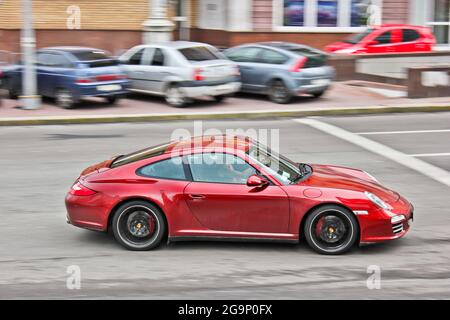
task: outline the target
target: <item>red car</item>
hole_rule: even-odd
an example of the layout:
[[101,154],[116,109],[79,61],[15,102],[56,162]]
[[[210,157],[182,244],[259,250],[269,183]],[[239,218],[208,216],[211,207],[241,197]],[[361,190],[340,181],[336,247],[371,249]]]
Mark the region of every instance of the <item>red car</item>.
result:
[[426,27],[407,25],[387,25],[372,27],[362,33],[353,35],[341,42],[334,43],[329,45],[325,48],[326,51],[339,54],[368,54],[397,53],[427,52],[432,51],[433,46],[436,44],[436,40],[430,28]]
[[130,250],[147,250],[155,248],[166,238],[170,241],[191,240],[254,240],[298,242],[303,236],[313,249],[322,254],[340,254],[346,252],[356,243],[370,243],[396,239],[405,235],[413,218],[413,206],[397,193],[380,185],[375,178],[363,171],[344,167],[296,163],[249,138],[230,136],[204,136],[160,145],[108,160],[85,169],[66,196],[67,219],[73,226],[102,231],[111,230],[119,243]]

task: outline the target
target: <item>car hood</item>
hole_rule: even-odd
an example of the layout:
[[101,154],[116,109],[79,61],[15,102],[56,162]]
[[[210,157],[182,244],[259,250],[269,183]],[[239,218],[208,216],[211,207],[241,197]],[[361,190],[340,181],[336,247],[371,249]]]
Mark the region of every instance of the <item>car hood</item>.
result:
[[400,198],[399,194],[381,185],[371,176],[362,170],[344,167],[324,165],[311,165],[313,169],[312,175],[305,181],[310,186],[327,188],[344,189],[362,192],[367,191],[374,194],[387,203],[396,203]]
[[331,52],[335,52],[339,50],[346,49],[354,46],[353,44],[345,42],[336,42],[331,44],[327,46],[326,47],[326,51]]

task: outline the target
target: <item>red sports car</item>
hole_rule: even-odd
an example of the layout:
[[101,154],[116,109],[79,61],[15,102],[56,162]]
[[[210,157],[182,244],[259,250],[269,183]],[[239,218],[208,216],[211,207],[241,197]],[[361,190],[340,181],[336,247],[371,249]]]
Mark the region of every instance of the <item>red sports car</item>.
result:
[[387,24],[385,25],[372,27],[361,33],[353,35],[343,41],[331,44],[325,47],[325,51],[341,54],[370,54],[393,53],[402,53],[425,52],[432,51],[433,46],[436,44],[436,40],[430,28],[420,26]]
[[66,198],[67,216],[68,222],[79,227],[102,231],[112,230],[117,241],[129,250],[147,250],[155,248],[166,238],[170,241],[189,240],[255,240],[297,242],[303,237],[315,251],[325,254],[340,254],[346,252],[356,243],[369,243],[396,239],[405,235],[413,218],[413,206],[397,193],[380,185],[378,181],[366,172],[350,168],[324,165],[300,164],[292,161],[250,138],[233,136],[205,136],[155,146],[126,155],[116,157],[85,169],[72,187]]

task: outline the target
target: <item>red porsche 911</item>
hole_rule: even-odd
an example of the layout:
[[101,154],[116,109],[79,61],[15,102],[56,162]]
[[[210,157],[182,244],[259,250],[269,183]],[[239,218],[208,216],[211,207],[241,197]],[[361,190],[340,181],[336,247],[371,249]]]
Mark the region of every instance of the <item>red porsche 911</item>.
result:
[[101,231],[111,230],[118,242],[126,248],[132,250],[148,250],[157,247],[162,241],[201,240],[248,240],[297,242],[303,237],[314,250],[323,254],[342,254],[358,243],[370,243],[396,239],[406,235],[413,217],[413,206],[399,194],[381,185],[374,177],[363,171],[344,167],[295,163],[249,137],[225,136],[206,136],[172,142],[116,157],[85,169],[66,196],[67,220],[74,226]]

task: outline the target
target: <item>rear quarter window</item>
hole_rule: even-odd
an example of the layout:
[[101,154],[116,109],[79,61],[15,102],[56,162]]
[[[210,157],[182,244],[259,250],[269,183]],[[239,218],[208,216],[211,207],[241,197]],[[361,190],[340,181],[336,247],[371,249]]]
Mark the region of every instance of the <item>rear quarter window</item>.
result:
[[153,163],[138,169],[137,174],[145,177],[165,179],[174,180],[187,180],[184,169],[181,157],[175,157]]

